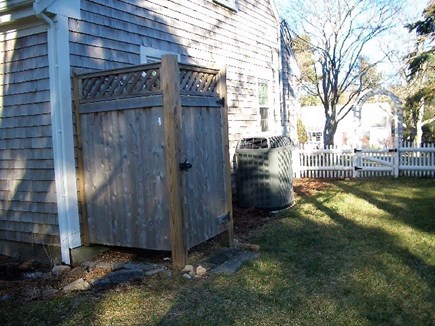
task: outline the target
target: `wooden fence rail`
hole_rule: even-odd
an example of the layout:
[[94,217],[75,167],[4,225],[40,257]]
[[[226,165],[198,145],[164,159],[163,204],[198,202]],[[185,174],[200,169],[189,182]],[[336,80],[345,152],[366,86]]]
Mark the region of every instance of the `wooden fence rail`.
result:
[[421,177],[435,177],[435,144],[426,144],[419,146],[409,143],[402,143],[399,149],[341,149],[337,148],[319,149],[313,149],[295,148],[293,152],[293,169],[295,178],[336,178],[359,177],[398,176]]

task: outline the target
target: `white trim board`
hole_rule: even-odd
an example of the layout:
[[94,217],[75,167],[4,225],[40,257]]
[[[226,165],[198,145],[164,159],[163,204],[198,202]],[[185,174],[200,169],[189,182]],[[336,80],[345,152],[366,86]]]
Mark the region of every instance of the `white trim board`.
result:
[[173,54],[177,56],[177,59],[179,63],[180,61],[180,55],[175,53],[154,48],[145,46],[140,46],[140,63],[142,64],[153,63],[159,61],[160,61],[161,57],[166,54]]
[[50,95],[52,122],[53,152],[54,159],[56,191],[58,211],[58,220],[60,236],[60,241],[62,257],[62,262],[70,264],[70,256],[69,249],[77,247],[81,245],[80,231],[80,224],[76,181],[77,179],[75,163],[73,133],[71,84],[69,46],[69,38],[64,35],[69,35],[68,22],[68,17],[57,15],[55,21],[55,31],[51,27],[48,31],[50,90]]

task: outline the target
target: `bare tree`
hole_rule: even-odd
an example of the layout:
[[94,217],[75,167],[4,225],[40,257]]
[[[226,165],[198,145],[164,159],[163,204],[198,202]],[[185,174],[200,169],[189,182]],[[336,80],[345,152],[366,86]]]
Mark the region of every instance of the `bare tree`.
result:
[[[302,1],[289,0],[280,2],[286,10],[283,15],[288,21],[294,39],[305,44],[311,54],[312,72],[302,77],[306,79],[300,85],[307,95],[312,95],[319,98],[324,108],[325,117],[324,136],[324,146],[333,145],[334,137],[338,125],[351,110],[359,95],[372,86],[371,83],[367,83],[367,76],[383,58],[379,58],[373,62],[368,62],[363,56],[366,49],[374,45],[374,40],[385,34],[394,25],[394,17],[401,10],[400,1],[376,0],[308,0]],[[364,58],[364,64],[360,64]]]

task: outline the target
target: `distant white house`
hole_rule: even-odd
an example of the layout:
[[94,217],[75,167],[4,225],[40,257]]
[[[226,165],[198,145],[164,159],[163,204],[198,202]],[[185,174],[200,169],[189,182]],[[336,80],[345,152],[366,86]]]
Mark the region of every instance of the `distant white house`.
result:
[[[391,105],[386,102],[379,103],[365,103],[362,108],[360,122],[356,120],[351,111],[339,124],[334,139],[335,145],[339,147],[350,147],[359,146],[363,148],[391,148],[393,143]],[[325,116],[322,106],[305,106],[301,108],[300,117],[304,125],[309,136],[309,140],[306,145],[313,147],[319,147],[323,146],[323,130],[325,122]]]

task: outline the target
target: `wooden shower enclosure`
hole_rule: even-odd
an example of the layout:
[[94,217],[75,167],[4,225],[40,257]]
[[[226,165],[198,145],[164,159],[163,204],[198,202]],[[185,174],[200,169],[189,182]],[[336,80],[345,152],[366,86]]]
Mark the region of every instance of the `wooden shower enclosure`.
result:
[[177,268],[183,267],[190,248],[220,234],[229,246],[232,241],[232,217],[231,184],[228,137],[228,114],[224,99],[226,94],[225,71],[189,65],[178,64],[176,55],[163,56],[161,63],[128,67],[123,69],[84,74],[74,76],[75,110],[77,133],[79,192],[81,207],[84,243],[172,251],[173,264]]

